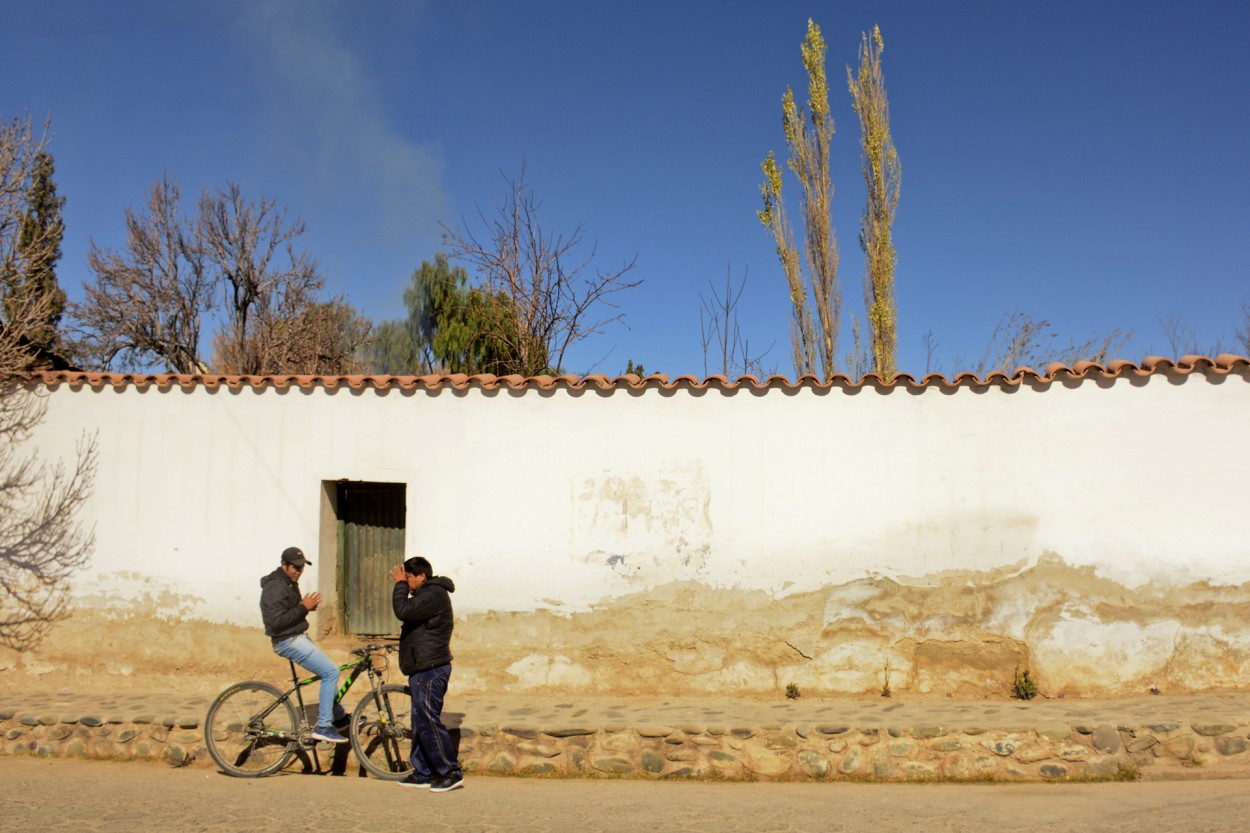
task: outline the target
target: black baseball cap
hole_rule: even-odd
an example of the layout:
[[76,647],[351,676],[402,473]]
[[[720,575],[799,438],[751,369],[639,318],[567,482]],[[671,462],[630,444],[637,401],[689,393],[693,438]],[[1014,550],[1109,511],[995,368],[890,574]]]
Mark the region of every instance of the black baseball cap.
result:
[[307,564],[312,564],[311,560],[307,559],[302,550],[297,547],[289,547],[283,551],[281,558],[282,563],[301,567]]

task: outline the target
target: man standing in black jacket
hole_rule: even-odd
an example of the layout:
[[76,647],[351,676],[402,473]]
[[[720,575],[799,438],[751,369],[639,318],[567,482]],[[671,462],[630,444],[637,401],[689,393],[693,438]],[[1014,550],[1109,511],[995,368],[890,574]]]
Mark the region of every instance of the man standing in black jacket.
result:
[[456,588],[450,578],[433,575],[429,561],[422,557],[414,557],[392,569],[394,614],[401,621],[400,668],[409,678],[411,692],[413,741],[410,759],[413,769],[402,785],[431,788],[432,792],[450,791],[463,786],[463,776],[447,729],[440,717],[451,671],[450,639],[453,629],[453,612],[449,594]]

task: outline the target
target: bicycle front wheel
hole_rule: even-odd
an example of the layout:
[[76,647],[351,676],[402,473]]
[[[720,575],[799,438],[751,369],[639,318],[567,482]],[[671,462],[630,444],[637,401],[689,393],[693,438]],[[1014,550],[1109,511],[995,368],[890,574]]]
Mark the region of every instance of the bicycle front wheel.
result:
[[205,734],[207,749],[214,762],[227,774],[238,777],[260,777],[279,771],[290,761],[296,747],[298,735],[295,709],[276,687],[265,682],[251,681],[233,685],[216,698],[210,707],[205,720]]
[[411,742],[411,696],[408,686],[386,684],[366,695],[355,708],[349,730],[350,741],[356,756],[363,768],[371,775],[380,779],[396,781],[403,779],[411,770],[408,752]]

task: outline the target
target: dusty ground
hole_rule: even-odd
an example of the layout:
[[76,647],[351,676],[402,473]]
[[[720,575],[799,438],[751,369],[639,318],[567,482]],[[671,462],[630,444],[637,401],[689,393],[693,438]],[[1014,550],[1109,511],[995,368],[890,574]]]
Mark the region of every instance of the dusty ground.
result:
[[944,785],[775,784],[552,780],[470,777],[462,790],[439,795],[369,779],[289,775],[246,781],[193,769],[174,770],[162,765],[0,758],[0,831],[42,830],[51,833],[130,833],[137,830],[213,833],[290,830],[365,831],[416,829],[433,832],[512,831],[519,833],[635,833],[639,830],[675,830],[714,833],[794,833],[798,831],[907,831],[979,833],[1080,830],[1084,833],[1151,833],[1155,831],[1242,832],[1250,815],[1250,794],[1238,780],[1138,784]]

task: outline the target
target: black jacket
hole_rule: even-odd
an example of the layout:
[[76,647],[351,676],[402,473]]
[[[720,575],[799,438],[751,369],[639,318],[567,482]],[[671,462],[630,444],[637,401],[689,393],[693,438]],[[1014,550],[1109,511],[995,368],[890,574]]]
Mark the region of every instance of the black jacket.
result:
[[450,640],[453,629],[453,611],[449,594],[455,590],[453,581],[448,577],[435,576],[428,579],[416,593],[410,595],[406,582],[396,582],[393,591],[393,611],[402,624],[399,661],[402,673],[409,675],[451,663]]
[[307,631],[309,626],[307,618],[309,612],[303,604],[298,585],[285,574],[280,567],[260,580],[262,590],[260,602],[261,613],[266,633],[276,643]]

